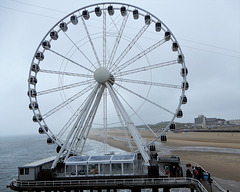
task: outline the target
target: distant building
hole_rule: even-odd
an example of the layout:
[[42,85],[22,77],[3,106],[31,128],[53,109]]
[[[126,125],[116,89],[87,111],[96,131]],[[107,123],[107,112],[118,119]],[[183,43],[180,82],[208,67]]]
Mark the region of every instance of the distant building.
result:
[[238,119],[234,119],[236,120],[231,120],[227,121],[230,123],[228,124],[235,125],[240,125],[240,120]]
[[206,126],[206,117],[203,116],[205,115],[198,115],[198,117],[194,119],[194,122],[196,126],[202,126],[200,127],[205,126]]
[[198,115],[198,117],[194,119],[194,122],[196,126],[201,126],[199,127],[205,128],[209,126],[222,125],[226,124],[226,120],[225,119],[215,118],[207,118],[203,115]]

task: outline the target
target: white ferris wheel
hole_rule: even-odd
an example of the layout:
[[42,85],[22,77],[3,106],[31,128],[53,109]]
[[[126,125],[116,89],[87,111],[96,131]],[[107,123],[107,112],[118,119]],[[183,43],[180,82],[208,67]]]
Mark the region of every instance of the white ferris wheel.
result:
[[[33,121],[40,125],[39,132],[47,135],[49,144],[54,143],[58,145],[59,158],[64,152],[67,158],[70,154],[81,154],[91,128],[109,129],[115,127],[121,127],[129,132],[144,160],[149,161],[145,148],[159,138],[166,139],[165,132],[169,129],[174,127],[174,119],[182,117],[181,105],[187,102],[185,92],[188,88],[186,77],[188,72],[184,60],[184,56],[177,40],[167,26],[158,18],[144,9],[126,3],[100,3],[81,8],[67,15],[53,26],[42,39],[33,57],[29,73],[28,88],[28,94],[30,101],[29,108],[34,112]],[[146,143],[136,127],[141,125],[148,127],[157,139]],[[163,121],[168,121],[167,127],[161,127],[162,131],[157,134],[152,130],[148,124],[154,124]]]

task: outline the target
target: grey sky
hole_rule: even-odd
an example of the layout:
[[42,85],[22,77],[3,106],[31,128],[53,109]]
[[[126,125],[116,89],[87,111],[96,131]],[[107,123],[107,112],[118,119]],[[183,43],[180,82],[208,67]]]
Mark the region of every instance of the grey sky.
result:
[[[239,88],[240,78],[240,0],[197,0],[193,1],[187,0],[170,0],[164,1],[154,0],[150,1],[142,0],[129,0],[127,1],[121,1],[143,8],[161,19],[171,30],[179,42],[185,56],[186,61],[186,65],[189,71],[188,80],[190,87],[186,94],[188,98],[188,104],[183,107],[184,116],[180,122],[192,122],[197,115],[202,114],[208,117],[217,117],[227,119],[240,119],[240,92]],[[99,1],[90,0],[80,1],[75,0],[65,1],[57,1],[35,0],[24,1],[18,0],[0,0],[0,64],[1,68],[0,83],[1,89],[0,100],[1,104],[0,111],[1,116],[0,121],[1,129],[1,135],[22,134],[31,134],[37,132],[38,126],[32,122],[32,112],[28,108],[29,100],[27,96],[27,82],[30,65],[34,53],[36,49],[43,37],[55,23],[67,14],[75,10],[93,3],[98,3]]]

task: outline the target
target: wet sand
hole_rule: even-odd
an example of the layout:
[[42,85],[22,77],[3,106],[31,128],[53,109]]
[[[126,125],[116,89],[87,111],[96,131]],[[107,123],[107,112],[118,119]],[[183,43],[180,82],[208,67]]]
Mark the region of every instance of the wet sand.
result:
[[[202,133],[198,132],[177,133],[167,132],[168,141],[162,145],[169,148],[173,148],[178,150],[172,151],[172,154],[180,155],[179,156],[182,160],[186,160],[193,161],[199,164],[204,168],[210,172],[212,176],[226,180],[230,180],[240,182],[240,153],[231,153],[231,149],[240,149],[240,133],[216,133],[206,132]],[[119,148],[126,151],[129,151],[128,144],[120,141],[123,136],[124,138],[124,133],[117,129],[113,129],[104,133],[103,131],[97,130],[90,132],[90,138],[98,141],[103,142],[103,135],[108,134],[107,143],[112,146]],[[193,146],[216,147],[225,148],[229,148],[228,153],[194,151],[189,150],[187,151],[181,150],[181,148],[186,146],[190,147]],[[142,129],[141,133],[147,140],[151,140],[154,138],[153,134],[148,131],[143,131]],[[176,148],[181,147],[178,149]]]

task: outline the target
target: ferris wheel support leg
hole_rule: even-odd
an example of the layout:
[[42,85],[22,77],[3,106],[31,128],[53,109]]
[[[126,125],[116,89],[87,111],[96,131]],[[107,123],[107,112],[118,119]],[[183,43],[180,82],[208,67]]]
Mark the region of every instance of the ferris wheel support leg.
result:
[[134,140],[144,160],[146,165],[149,165],[149,162],[150,158],[147,152],[147,148],[146,148],[142,138],[137,129],[131,120],[129,116],[124,108],[122,104],[113,90],[111,86],[107,83],[105,83],[108,89],[112,99],[115,104],[117,109],[120,113],[125,123],[128,128],[128,129]]
[[117,108],[114,102],[113,103],[116,110],[117,115],[119,119],[119,123],[120,121],[122,128],[123,126],[124,133],[127,139],[128,144],[131,152],[133,152],[133,147],[129,138],[128,135],[127,131],[125,127],[126,127],[123,122],[123,120],[118,109]]
[[51,167],[53,169],[55,168],[57,163],[58,163],[60,158],[64,151],[65,150],[67,149],[67,146],[78,125],[79,121],[81,120],[82,116],[85,111],[86,107],[90,105],[89,104],[91,100],[92,97],[99,87],[99,85],[96,85],[94,89],[90,94],[90,98],[89,96],[88,100],[85,105],[82,111],[79,115],[79,116],[76,121],[70,132],[67,137],[63,145],[62,147],[61,145],[61,150],[60,150]]
[[88,118],[85,123],[83,130],[80,136],[79,138],[78,136],[78,142],[76,144],[76,149],[80,149],[80,155],[82,152],[84,147],[90,130],[92,126],[93,121],[95,117],[99,104],[105,88],[105,85],[101,87],[95,100],[95,102],[89,114]]
[[83,139],[82,136],[86,130],[84,126],[83,128],[84,123],[84,121],[87,125],[89,121],[87,117],[87,116],[92,105],[93,101],[96,96],[98,90],[100,86],[98,83],[97,89],[93,90],[93,91],[90,95],[82,111],[83,113],[78,116],[81,116],[81,119],[76,127],[76,131],[74,135],[69,148],[68,149],[67,155],[66,155],[64,160],[65,162],[68,158],[70,154],[76,145],[77,145],[78,141]]

